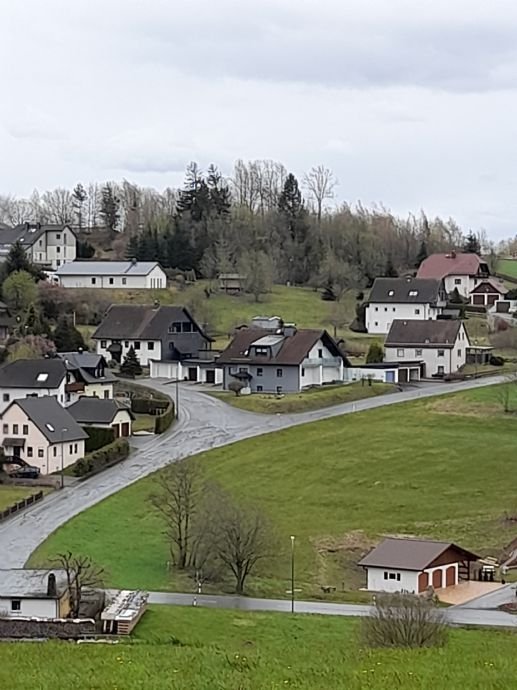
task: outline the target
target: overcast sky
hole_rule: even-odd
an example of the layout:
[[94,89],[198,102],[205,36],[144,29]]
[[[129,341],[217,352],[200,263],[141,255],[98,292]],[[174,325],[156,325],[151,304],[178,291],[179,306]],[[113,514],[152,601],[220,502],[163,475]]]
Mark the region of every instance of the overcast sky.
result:
[[340,200],[382,203],[401,215],[424,208],[428,213],[454,217],[466,228],[485,229],[494,239],[514,234],[517,211],[517,5],[514,0],[300,0],[23,0],[0,0],[0,63],[2,67],[0,106],[0,193],[27,195],[36,187],[41,190],[93,180],[126,179],[161,189],[181,182],[187,161],[215,162],[229,175],[234,159],[270,158],[281,161],[297,175],[320,162],[332,168],[339,179]]

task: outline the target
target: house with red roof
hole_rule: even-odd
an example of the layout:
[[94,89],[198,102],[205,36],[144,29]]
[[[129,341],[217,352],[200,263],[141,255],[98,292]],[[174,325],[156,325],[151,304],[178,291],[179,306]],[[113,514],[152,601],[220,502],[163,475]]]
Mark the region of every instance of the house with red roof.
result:
[[470,300],[471,294],[476,287],[490,278],[490,272],[487,263],[476,254],[451,251],[445,254],[433,254],[425,259],[420,266],[417,273],[417,278],[443,280],[446,292],[451,294],[456,288],[460,295]]

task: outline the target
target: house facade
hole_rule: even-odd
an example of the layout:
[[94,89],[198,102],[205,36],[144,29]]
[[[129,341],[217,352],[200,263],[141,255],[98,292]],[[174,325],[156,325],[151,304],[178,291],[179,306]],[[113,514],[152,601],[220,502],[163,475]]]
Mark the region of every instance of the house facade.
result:
[[101,323],[92,336],[96,344],[96,352],[107,360],[122,362],[132,346],[140,362],[143,366],[149,366],[152,360],[168,362],[175,361],[182,362],[204,356],[208,359],[212,342],[186,308],[173,306],[129,305],[112,305]]
[[77,380],[73,372],[68,371],[63,361],[57,358],[43,358],[35,360],[19,360],[3,365],[0,369],[0,413],[4,411],[13,400],[31,397],[52,396],[63,406],[70,404],[77,399],[77,392],[76,388]]
[[25,222],[13,228],[0,228],[0,257],[5,258],[14,244],[18,241],[26,250],[27,255],[31,262],[39,266],[45,267],[56,270],[66,263],[75,261],[77,254],[77,238],[71,226],[67,224],[55,225]]
[[490,278],[478,283],[474,289],[470,293],[470,304],[478,306],[483,306],[488,308],[494,305],[498,300],[503,300],[508,292],[508,289],[500,282],[492,278]]
[[134,260],[129,261],[75,261],[59,267],[55,274],[61,286],[67,288],[106,288],[129,289],[162,289],[167,287],[167,276],[158,262],[138,262]]
[[371,334],[385,334],[389,332],[392,322],[397,319],[410,320],[435,320],[441,315],[447,303],[447,294],[442,280],[432,279],[422,279],[410,277],[400,278],[377,278],[374,282],[368,301],[365,314],[365,321],[367,332]]
[[419,267],[416,278],[427,278],[443,280],[446,292],[450,295],[456,288],[462,297],[469,299],[471,293],[478,284],[490,277],[489,265],[477,254],[452,251],[446,254],[434,254],[426,258]]
[[240,381],[244,386],[243,392],[259,393],[264,392],[280,394],[299,391],[306,387],[317,386],[334,382],[343,382],[345,377],[344,372],[349,363],[335,342],[326,331],[303,329],[298,330],[293,325],[272,332],[253,327],[239,330],[228,347],[223,352],[217,362],[223,372],[223,389],[228,390],[232,381]]
[[[441,377],[457,372],[466,362],[467,350],[470,346],[468,336],[462,322],[458,320],[414,321],[397,321],[393,322],[385,341],[385,362],[395,362],[408,365],[413,365],[413,369],[420,369],[421,378]],[[420,377],[415,375],[415,379]]]
[[7,407],[0,416],[2,446],[6,456],[13,456],[39,468],[42,474],[57,472],[74,463],[85,455],[84,443],[87,435],[66,409],[59,404],[55,397],[29,397],[16,400]]
[[367,590],[377,592],[407,592],[417,594],[425,593],[431,587],[436,590],[457,585],[461,582],[471,579],[471,563],[480,559],[477,555],[452,543],[413,539],[386,538],[357,564],[365,569],[367,576]]
[[92,397],[82,397],[67,409],[68,411],[80,426],[84,428],[92,427],[109,429],[113,430],[116,438],[121,437],[129,437],[132,433],[132,424],[134,417],[131,411],[128,407],[117,401],[113,400],[108,400]]
[[11,618],[39,618],[54,619],[67,617],[70,612],[70,599],[66,571],[59,569],[46,570],[23,569],[12,569],[8,570],[0,570],[0,616],[5,616]]
[[81,351],[79,352],[61,352],[56,354],[64,363],[67,370],[73,377],[75,381],[75,386],[71,381],[67,387],[67,392],[74,390],[75,396],[91,396],[103,399],[112,399],[114,396],[114,384],[117,379],[110,370],[104,357],[95,353]]

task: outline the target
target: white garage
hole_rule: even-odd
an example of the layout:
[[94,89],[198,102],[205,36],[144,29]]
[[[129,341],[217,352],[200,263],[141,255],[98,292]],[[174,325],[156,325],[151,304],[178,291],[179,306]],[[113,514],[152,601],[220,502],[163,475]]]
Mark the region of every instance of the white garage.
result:
[[172,380],[176,380],[202,383],[210,385],[222,385],[223,373],[221,368],[217,366],[215,361],[192,359],[180,361],[150,361],[150,374],[151,378],[164,378]]

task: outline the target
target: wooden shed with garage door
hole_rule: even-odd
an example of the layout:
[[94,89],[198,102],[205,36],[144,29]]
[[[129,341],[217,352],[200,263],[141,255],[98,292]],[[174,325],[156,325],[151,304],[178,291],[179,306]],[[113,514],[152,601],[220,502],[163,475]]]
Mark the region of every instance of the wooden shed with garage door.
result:
[[479,556],[450,542],[444,542],[404,538],[386,538],[357,564],[367,571],[367,590],[392,592],[405,591],[412,593],[424,593],[431,585],[435,590],[456,585],[460,582],[471,579],[471,563],[479,560]]

